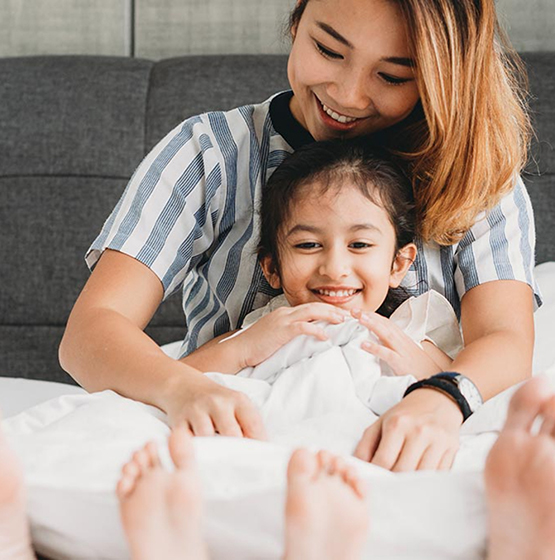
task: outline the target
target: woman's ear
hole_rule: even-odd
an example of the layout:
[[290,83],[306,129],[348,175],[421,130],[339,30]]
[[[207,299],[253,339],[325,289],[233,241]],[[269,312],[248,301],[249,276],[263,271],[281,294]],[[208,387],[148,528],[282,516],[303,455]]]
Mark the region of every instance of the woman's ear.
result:
[[274,262],[271,256],[267,255],[262,257],[261,257],[259,261],[264,275],[266,279],[272,288],[277,289],[281,288],[281,281]]
[[409,268],[416,258],[417,248],[414,243],[409,243],[400,249],[395,256],[392,266],[389,285],[392,288],[397,288],[405,276]]

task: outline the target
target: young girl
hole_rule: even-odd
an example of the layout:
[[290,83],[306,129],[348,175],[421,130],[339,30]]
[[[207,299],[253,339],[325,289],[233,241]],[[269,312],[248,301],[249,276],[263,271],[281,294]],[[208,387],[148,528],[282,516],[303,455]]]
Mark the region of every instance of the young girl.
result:
[[[235,336],[227,336],[217,344],[209,344],[183,358],[183,362],[203,372],[215,371],[234,374],[244,368],[258,365],[299,334],[311,335],[321,339],[327,338],[322,324],[315,324],[313,318],[320,313],[329,321],[340,324],[351,313],[359,319],[362,313],[389,315],[410,294],[398,287],[416,256],[414,203],[411,183],[385,151],[371,148],[366,141],[325,141],[304,146],[285,160],[269,179],[262,196],[260,215],[261,238],[258,249],[258,256],[265,277],[270,285],[284,293],[246,317],[242,325],[249,327]],[[426,378],[449,367],[452,360],[429,340],[414,341],[394,324],[376,317],[375,331],[381,335],[384,327],[396,332],[398,343],[381,354],[395,374]],[[377,345],[367,341],[365,348],[378,353]],[[438,316],[445,310],[439,304]],[[445,314],[445,323],[449,323],[450,315]]]
[[[251,310],[263,306],[276,292],[264,279],[254,254],[258,231],[254,213],[268,177],[288,153],[313,140],[365,136],[399,153],[409,163],[418,214],[419,252],[405,281],[421,290],[434,289],[446,296],[460,316],[466,346],[450,367],[472,379],[485,399],[530,375],[533,341],[533,278],[534,230],[530,200],[518,175],[526,159],[529,130],[517,58],[504,41],[496,22],[494,0],[299,0],[291,17],[292,47],[288,69],[292,91],[279,94],[263,103],[191,118],[171,132],[144,160],[86,258],[90,266],[97,266],[73,309],[60,350],[61,365],[89,391],[109,389],[156,406],[168,413],[171,424],[186,420],[197,435],[221,434],[263,437],[259,414],[247,399],[210,381],[185,363],[168,358],[143,331],[162,300],[180,289],[188,331],[183,347],[183,356],[207,341],[237,327]],[[454,400],[426,387],[413,391],[365,432],[356,455],[385,468],[403,470],[439,467],[455,454],[462,415]],[[386,347],[394,345],[394,335],[382,335]],[[375,329],[372,317],[365,324]],[[325,318],[319,311],[311,319]]]

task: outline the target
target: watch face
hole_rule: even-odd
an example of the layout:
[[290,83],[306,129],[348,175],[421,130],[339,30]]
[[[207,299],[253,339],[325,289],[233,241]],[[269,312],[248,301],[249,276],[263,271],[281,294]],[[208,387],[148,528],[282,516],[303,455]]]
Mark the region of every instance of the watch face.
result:
[[470,407],[473,412],[483,404],[483,400],[479,391],[472,381],[467,378],[461,376],[458,380],[459,389],[462,394],[466,399]]

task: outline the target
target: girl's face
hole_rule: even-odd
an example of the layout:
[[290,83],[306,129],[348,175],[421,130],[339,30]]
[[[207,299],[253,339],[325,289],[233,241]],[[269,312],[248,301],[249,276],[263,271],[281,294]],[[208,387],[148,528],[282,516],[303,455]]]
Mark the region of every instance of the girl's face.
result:
[[288,76],[294,95],[291,101],[292,113],[302,126],[317,140],[366,135],[391,126],[407,117],[416,105],[419,95],[414,73],[414,62],[410,57],[406,26],[399,10],[391,0],[309,0],[297,28],[293,30],[294,39],[288,65]]
[[318,185],[309,185],[304,188],[311,193],[293,204],[290,216],[280,231],[280,246],[281,274],[277,274],[269,256],[261,262],[266,277],[273,288],[281,288],[291,306],[312,302],[324,302],[346,309],[361,309],[365,311],[376,311],[384,301],[390,287],[398,287],[416,254],[416,247],[412,244],[403,247],[399,254],[395,256],[395,231],[385,210],[368,200],[357,188],[344,183],[323,193]]

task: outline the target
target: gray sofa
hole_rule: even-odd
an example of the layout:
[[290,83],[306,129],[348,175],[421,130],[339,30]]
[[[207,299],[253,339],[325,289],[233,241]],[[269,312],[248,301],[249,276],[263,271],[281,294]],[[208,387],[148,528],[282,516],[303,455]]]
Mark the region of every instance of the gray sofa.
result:
[[[184,118],[207,110],[224,109],[263,99],[287,86],[285,56],[254,56],[217,56],[174,58],[157,62],[124,58],[96,57],[41,57],[0,59],[0,376],[73,382],[58,366],[57,350],[69,312],[89,273],[82,257],[122,192],[136,165],[156,142]],[[535,208],[538,239],[537,263],[555,259],[555,64],[555,53],[530,53],[523,55],[530,72],[533,110],[538,138],[533,147],[532,158],[525,177]],[[178,296],[163,303],[147,330],[159,344],[182,338],[185,326]]]

